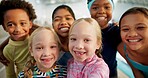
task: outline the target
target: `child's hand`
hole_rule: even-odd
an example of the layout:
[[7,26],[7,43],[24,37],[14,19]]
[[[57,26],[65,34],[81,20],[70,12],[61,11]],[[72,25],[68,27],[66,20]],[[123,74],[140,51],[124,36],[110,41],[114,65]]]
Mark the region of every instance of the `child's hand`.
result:
[[8,66],[9,62],[4,56],[2,50],[0,50],[0,62],[6,66]]
[[119,23],[117,22],[113,22],[114,27],[115,26],[119,26]]

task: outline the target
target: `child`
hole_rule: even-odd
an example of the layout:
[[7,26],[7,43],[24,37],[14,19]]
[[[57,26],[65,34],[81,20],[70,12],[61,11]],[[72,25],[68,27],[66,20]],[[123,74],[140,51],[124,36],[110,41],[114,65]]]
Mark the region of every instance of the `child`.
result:
[[32,26],[32,23],[33,21],[36,17],[33,7],[31,4],[25,1],[19,0],[2,0],[0,4],[0,25],[2,25],[5,31],[9,33],[10,37],[9,40],[8,45],[6,45],[3,51],[4,56],[8,59],[10,63],[6,67],[6,77],[9,78],[16,78],[16,75],[23,69],[25,62],[26,64],[26,59],[29,55],[28,48],[27,44],[28,45],[29,30]]
[[31,34],[29,42],[31,56],[34,58],[29,60],[31,61],[28,61],[27,65],[26,65],[27,67],[23,70],[25,71],[20,72],[18,76],[18,78],[44,78],[42,77],[47,78],[66,78],[66,67],[59,65],[56,64],[57,59],[58,59],[60,48],[60,41],[58,37],[54,31],[53,30],[53,29],[46,27],[40,27],[37,29]]
[[143,7],[135,7],[131,8],[124,13],[121,17],[120,21],[119,22],[121,37],[124,44],[124,52],[120,51],[120,53],[126,60],[128,64],[129,64],[133,71],[135,78],[148,78],[148,61],[147,63],[148,57],[148,44],[147,39],[148,41],[148,34],[147,36],[148,30],[148,9]]
[[55,9],[52,14],[52,24],[54,29],[58,35],[62,44],[62,51],[60,53],[60,58],[58,62],[59,64],[63,65],[67,65],[68,58],[69,60],[72,56],[69,51],[68,46],[68,35],[69,29],[74,21],[75,20],[75,16],[74,13],[70,7],[66,5],[61,5],[56,8]]
[[[72,23],[74,22],[75,18],[74,12],[72,10],[69,6],[65,5],[61,5],[56,8],[55,9],[52,14],[52,21],[53,27],[56,32],[60,38],[60,39],[62,43],[62,51],[60,53],[59,61],[57,62],[61,65],[65,65],[66,67],[67,63],[68,59],[69,59],[73,56],[69,53],[68,46],[68,36],[69,28],[70,28]],[[7,40],[1,44],[0,47],[0,55],[1,53],[0,61],[5,65],[9,64],[8,63],[7,59],[4,59],[6,58],[2,56],[3,54],[2,55],[1,51],[5,45],[6,45],[8,41]],[[40,26],[34,26],[33,24],[33,28],[32,26],[30,33],[38,27]],[[66,31],[64,30],[64,31],[60,29],[67,29],[66,30]]]
[[67,78],[109,78],[109,70],[107,65],[101,57],[100,52],[102,41],[102,37],[100,27],[96,21],[94,19],[90,18],[82,18],[75,21],[70,29],[69,34],[69,49],[71,54],[72,54],[74,58],[69,60],[68,63],[68,69]]
[[101,53],[105,62],[108,64],[110,71],[110,78],[117,78],[117,63],[116,58],[117,48],[120,42],[121,42],[120,33],[119,27],[114,25],[115,24],[109,24],[109,20],[110,21],[112,17],[113,3],[111,0],[88,0],[88,7],[92,18],[93,18],[98,22],[101,27],[102,35],[103,39],[102,41],[103,45],[103,49]]

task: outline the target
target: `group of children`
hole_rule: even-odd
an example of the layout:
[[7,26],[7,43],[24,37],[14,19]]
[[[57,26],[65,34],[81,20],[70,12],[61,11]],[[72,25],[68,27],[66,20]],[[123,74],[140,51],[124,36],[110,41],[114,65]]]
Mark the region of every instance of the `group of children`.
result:
[[[90,12],[91,18],[81,18],[76,20],[74,14],[72,10],[69,6],[65,5],[61,5],[56,8],[53,12],[52,19],[52,28],[48,27],[39,27],[33,24],[33,21],[36,17],[34,10],[31,4],[25,1],[19,0],[2,0],[0,4],[0,24],[3,26],[4,30],[10,34],[8,44],[2,45],[0,46],[5,46],[3,52],[4,57],[1,54],[1,58],[4,59],[6,58],[8,60],[1,60],[2,63],[6,65],[6,72],[7,78],[17,78],[15,77],[24,78],[42,77],[53,78],[117,78],[117,67],[116,54],[117,50],[126,60],[131,67],[136,78],[144,78],[148,77],[148,64],[146,60],[148,53],[146,52],[148,47],[146,42],[147,38],[148,26],[148,8],[138,7],[132,8],[125,12],[122,16],[119,22],[119,27],[109,23],[112,17],[113,4],[112,0],[88,0],[88,8]],[[30,35],[31,30],[34,30],[35,27],[35,31]]]

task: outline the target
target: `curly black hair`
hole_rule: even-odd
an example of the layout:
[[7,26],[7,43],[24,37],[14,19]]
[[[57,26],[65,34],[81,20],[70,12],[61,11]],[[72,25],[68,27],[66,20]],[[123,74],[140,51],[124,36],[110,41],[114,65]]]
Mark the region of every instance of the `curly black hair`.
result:
[[16,9],[21,9],[25,11],[29,17],[29,20],[32,21],[37,18],[36,13],[35,15],[35,10],[32,5],[33,4],[29,4],[31,3],[24,1],[26,0],[2,0],[0,3],[0,25],[3,25],[4,21],[4,17],[5,13],[9,10]]

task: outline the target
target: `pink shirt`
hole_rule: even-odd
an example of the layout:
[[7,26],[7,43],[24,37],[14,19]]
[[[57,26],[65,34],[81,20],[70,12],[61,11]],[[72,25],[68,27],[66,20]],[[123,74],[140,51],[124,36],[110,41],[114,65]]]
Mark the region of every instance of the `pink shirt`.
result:
[[107,65],[102,58],[100,58],[96,55],[93,56],[93,57],[86,60],[87,61],[81,62],[81,63],[74,60],[73,58],[68,61],[68,67],[67,78],[109,78],[109,69]]

